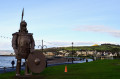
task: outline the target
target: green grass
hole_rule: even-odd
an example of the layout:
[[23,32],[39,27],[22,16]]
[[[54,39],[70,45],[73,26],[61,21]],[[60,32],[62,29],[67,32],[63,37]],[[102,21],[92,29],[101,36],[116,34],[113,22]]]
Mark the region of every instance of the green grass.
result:
[[[39,78],[44,79],[120,79],[120,60],[98,60],[96,61],[87,63],[83,63],[77,64],[67,65],[68,72],[66,73],[64,72],[65,66],[66,65],[55,66],[46,68],[43,72],[39,74],[32,74],[34,75],[33,78],[34,79],[41,79]],[[15,74],[15,72],[10,72],[8,73],[0,74],[0,79],[13,79]]]

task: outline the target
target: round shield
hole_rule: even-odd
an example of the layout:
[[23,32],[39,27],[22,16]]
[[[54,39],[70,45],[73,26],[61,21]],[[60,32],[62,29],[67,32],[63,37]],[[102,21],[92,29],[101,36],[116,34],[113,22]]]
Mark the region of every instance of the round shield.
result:
[[31,53],[29,55],[27,59],[27,62],[28,66],[32,72],[36,73],[40,73],[41,72],[45,69],[46,65],[46,60],[44,54],[41,52],[36,50]]

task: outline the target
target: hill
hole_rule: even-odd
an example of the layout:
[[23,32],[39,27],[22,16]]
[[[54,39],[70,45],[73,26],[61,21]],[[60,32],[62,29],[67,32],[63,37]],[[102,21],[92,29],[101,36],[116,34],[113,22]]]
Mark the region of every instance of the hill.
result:
[[9,54],[14,53],[14,51],[12,50],[0,50],[0,55],[11,55]]
[[[90,46],[73,46],[73,50],[76,51],[95,51],[102,52],[107,51],[110,52],[108,51],[115,52],[119,52],[120,50],[120,45],[110,44],[100,44],[102,45]],[[67,50],[72,51],[72,47],[63,47],[60,49],[65,50]]]

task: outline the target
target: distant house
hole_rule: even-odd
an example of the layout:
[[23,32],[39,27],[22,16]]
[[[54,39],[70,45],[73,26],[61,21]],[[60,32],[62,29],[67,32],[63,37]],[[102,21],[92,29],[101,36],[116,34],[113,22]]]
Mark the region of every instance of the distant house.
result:
[[42,54],[49,56],[53,56],[56,55],[52,52],[47,52]]
[[95,51],[76,51],[77,56],[80,55],[86,56],[87,55],[93,55]]

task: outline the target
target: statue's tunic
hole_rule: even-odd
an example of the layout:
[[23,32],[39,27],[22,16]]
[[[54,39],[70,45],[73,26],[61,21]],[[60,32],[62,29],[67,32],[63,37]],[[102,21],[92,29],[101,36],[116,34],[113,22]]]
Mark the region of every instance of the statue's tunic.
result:
[[16,52],[16,57],[17,59],[21,59],[22,58],[27,59],[28,56],[30,52],[30,49],[34,49],[34,42],[33,38],[32,33],[21,33],[17,32],[13,34],[13,38],[12,42],[14,42],[12,44],[13,48],[18,50],[18,55]]

